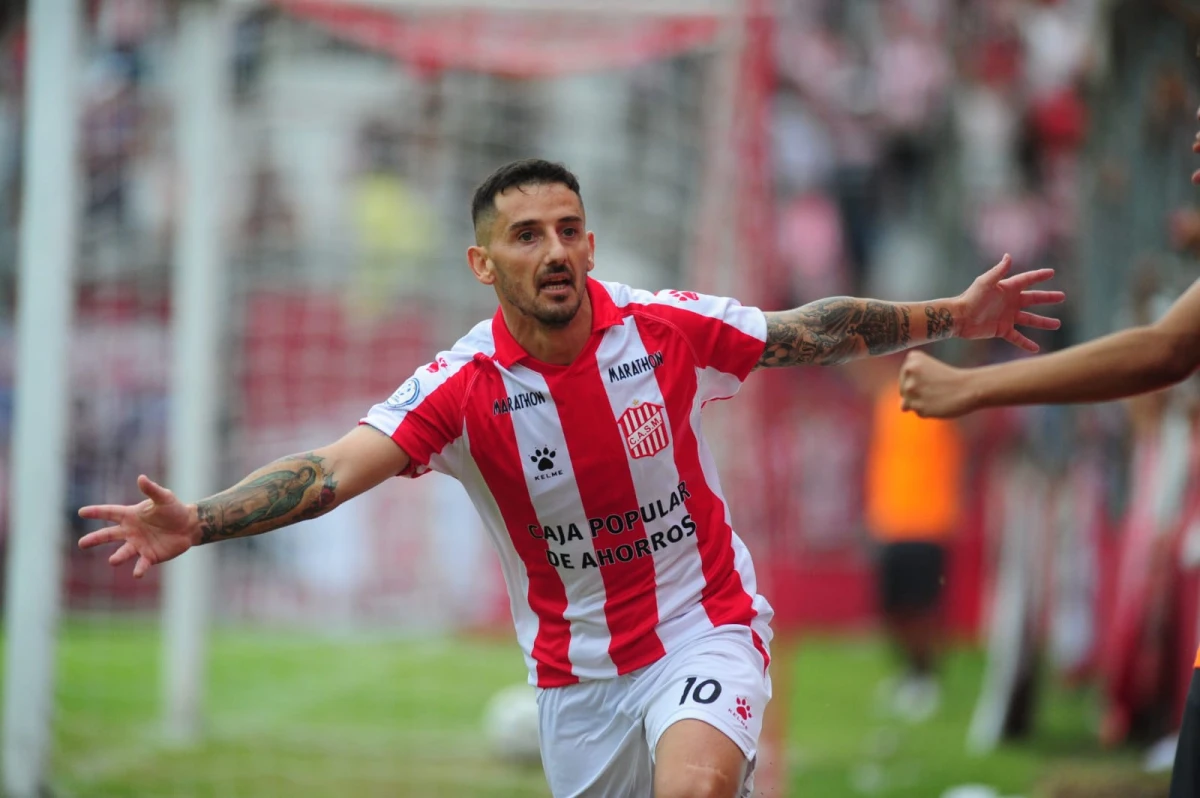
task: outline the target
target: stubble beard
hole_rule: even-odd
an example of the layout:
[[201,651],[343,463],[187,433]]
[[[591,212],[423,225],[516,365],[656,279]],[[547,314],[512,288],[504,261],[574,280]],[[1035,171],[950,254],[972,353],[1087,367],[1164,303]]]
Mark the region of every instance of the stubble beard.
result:
[[577,285],[573,285],[575,292],[573,300],[560,301],[544,300],[537,294],[531,297],[525,295],[502,277],[497,283],[499,291],[509,303],[524,315],[532,318],[545,327],[551,329],[561,329],[569,325],[581,308],[583,296],[582,291]]

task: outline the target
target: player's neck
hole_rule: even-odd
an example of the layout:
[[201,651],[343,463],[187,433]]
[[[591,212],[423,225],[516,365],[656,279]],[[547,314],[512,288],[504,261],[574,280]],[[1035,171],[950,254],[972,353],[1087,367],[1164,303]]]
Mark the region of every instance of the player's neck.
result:
[[565,327],[549,327],[515,310],[502,306],[502,312],[509,331],[515,341],[530,355],[541,362],[556,365],[570,365],[586,346],[591,334],[593,312],[589,296],[585,295],[578,311]]

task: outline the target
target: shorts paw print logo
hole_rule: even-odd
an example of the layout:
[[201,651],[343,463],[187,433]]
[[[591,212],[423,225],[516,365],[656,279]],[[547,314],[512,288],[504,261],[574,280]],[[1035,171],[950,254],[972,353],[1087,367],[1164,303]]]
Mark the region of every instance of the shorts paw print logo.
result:
[[530,460],[536,463],[539,471],[543,472],[548,471],[554,468],[553,458],[557,455],[557,451],[552,451],[547,447],[543,449],[536,449],[534,455],[530,455]]
[[747,698],[742,697],[736,697],[736,712],[743,721],[748,720],[753,717]]

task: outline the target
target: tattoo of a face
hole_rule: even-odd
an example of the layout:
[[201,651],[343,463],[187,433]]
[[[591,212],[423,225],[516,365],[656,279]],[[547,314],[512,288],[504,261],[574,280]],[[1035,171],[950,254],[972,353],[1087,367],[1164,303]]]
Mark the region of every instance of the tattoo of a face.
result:
[[336,482],[331,474],[327,474],[320,490],[312,499],[300,516],[305,520],[318,517],[332,508],[336,498]]
[[938,309],[932,306],[926,306],[925,310],[927,330],[927,337],[931,340],[943,339],[952,335],[954,322],[953,316],[950,310],[946,308]]
[[324,473],[322,457],[306,454],[281,459],[270,465],[265,473],[253,476],[242,483],[209,499],[199,502],[197,506],[202,543],[239,535],[257,524],[282,520],[310,497],[299,518],[316,517],[331,508],[336,499],[336,483],[332,473]]
[[844,362],[865,352],[875,356],[907,348],[911,340],[910,314],[904,306],[878,301],[836,297],[815,302],[785,313],[769,314],[766,346],[758,367],[776,367],[803,364],[831,365]]

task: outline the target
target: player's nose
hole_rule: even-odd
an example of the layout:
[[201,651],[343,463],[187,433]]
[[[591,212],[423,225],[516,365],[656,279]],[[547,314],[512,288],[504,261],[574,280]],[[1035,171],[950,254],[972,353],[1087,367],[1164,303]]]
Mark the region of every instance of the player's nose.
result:
[[546,262],[550,264],[565,264],[567,261],[567,249],[559,235],[556,234],[549,237],[549,245],[546,252]]

